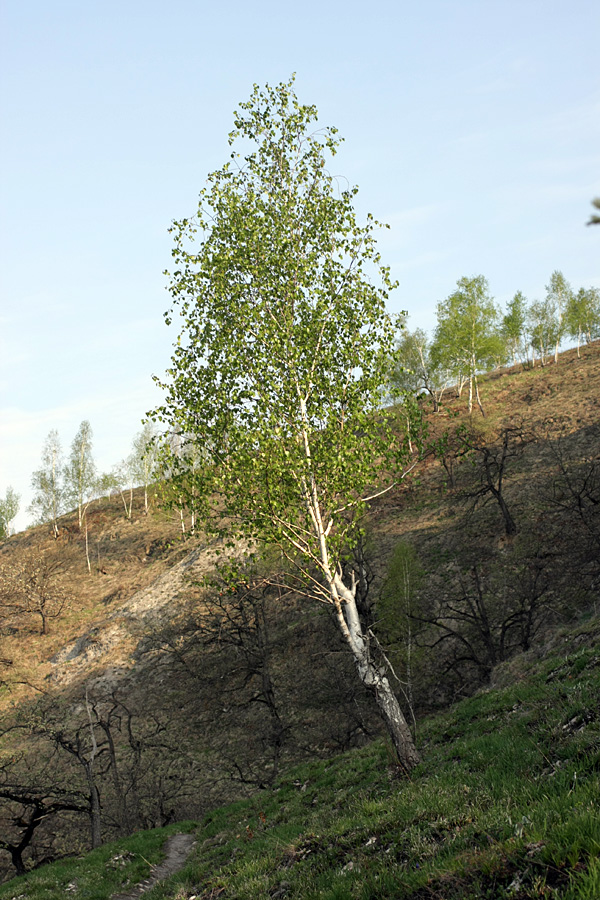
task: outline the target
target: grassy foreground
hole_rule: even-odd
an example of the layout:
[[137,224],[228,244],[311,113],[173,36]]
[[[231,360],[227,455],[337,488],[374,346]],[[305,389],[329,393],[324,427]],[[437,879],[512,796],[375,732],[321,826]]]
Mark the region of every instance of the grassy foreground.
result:
[[[146,900],[240,900],[326,898],[330,900],[384,900],[394,898],[438,898],[444,900],[471,898],[553,898],[599,900],[600,890],[600,649],[597,644],[598,622],[590,622],[569,637],[561,653],[539,662],[522,656],[503,673],[508,686],[483,692],[422,723],[419,738],[425,760],[409,782],[395,772],[389,751],[383,742],[295,769],[280,781],[277,789],[212,812],[197,828],[198,844],[184,869],[143,895]],[[56,863],[0,886],[0,900],[103,900],[144,878],[160,856],[160,848],[169,834],[194,828],[191,822],[132,836],[77,859]]]

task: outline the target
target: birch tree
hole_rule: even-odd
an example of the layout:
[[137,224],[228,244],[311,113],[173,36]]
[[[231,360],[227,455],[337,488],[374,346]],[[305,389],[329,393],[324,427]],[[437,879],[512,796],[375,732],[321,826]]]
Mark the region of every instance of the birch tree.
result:
[[533,365],[535,365],[535,353],[538,353],[542,367],[544,367],[551,353],[551,349],[558,339],[554,306],[547,296],[544,300],[536,300],[532,302],[527,312],[527,323],[530,345],[532,349]]
[[89,421],[83,420],[72,443],[70,457],[65,470],[65,485],[66,495],[70,503],[78,508],[78,517],[79,529],[81,530],[86,507],[96,488],[96,469],[92,453],[92,443],[93,433]]
[[15,492],[12,486],[8,486],[4,498],[0,498],[0,540],[6,539],[11,533],[11,528],[10,524],[17,515],[19,510],[20,495]]
[[450,371],[442,368],[439,363],[431,359],[431,344],[424,330],[418,328],[411,332],[404,327],[397,341],[397,357],[390,376],[390,394],[394,397],[407,391],[414,394],[427,393],[432,401],[434,412],[438,412],[444,394],[450,383]]
[[64,510],[63,456],[58,431],[54,429],[49,432],[42,451],[42,465],[40,469],[35,471],[32,476],[31,485],[35,492],[32,502],[27,511],[34,515],[36,522],[40,523],[51,522],[54,536],[58,537],[58,518]]
[[600,334],[600,289],[593,288],[580,288],[576,295],[573,291],[570,297],[566,313],[568,335],[577,342],[577,354],[579,358],[582,338],[588,343]]
[[468,410],[472,411],[474,399],[485,416],[479,392],[478,373],[498,364],[505,355],[505,345],[499,329],[499,313],[490,295],[487,280],[482,276],[458,279],[456,290],[444,301],[438,304],[437,312],[438,322],[431,351],[432,361],[438,366],[450,369],[458,381],[465,375],[469,385]]
[[[195,469],[195,462],[202,454],[201,446],[193,434],[190,438],[174,429],[167,434],[163,434],[155,443],[157,454],[156,464],[162,475],[160,490],[163,505],[173,510],[178,517],[183,536],[194,533],[196,523],[194,479],[190,480],[185,478],[185,472]],[[186,523],[186,514],[189,510],[190,516],[190,528]],[[177,479],[173,478],[175,467],[177,471]]]
[[127,519],[132,519],[133,503],[133,498],[136,478],[135,477],[135,466],[132,453],[114,467],[111,473],[116,488],[119,492],[123,505]]
[[507,306],[506,312],[502,319],[502,333],[507,344],[507,348],[512,356],[513,366],[524,355],[527,302],[521,291],[517,291]]
[[130,467],[137,485],[144,485],[144,508],[147,515],[149,506],[148,499],[148,488],[155,476],[157,461],[157,446],[153,439],[156,433],[154,426],[151,422],[146,422],[143,428],[135,437],[133,441],[132,452],[129,458]]
[[567,331],[567,310],[571,301],[572,291],[562,272],[555,270],[551,275],[549,283],[546,287],[548,307],[553,310],[554,320],[554,340],[555,344],[554,353],[554,360],[556,365],[558,361],[559,346]]
[[287,577],[311,600],[330,605],[363,683],[372,691],[403,767],[408,771],[420,761],[408,724],[360,619],[356,600],[357,574],[342,563],[360,535],[360,521],[369,500],[401,478],[400,441],[394,431],[392,414],[380,408],[394,346],[395,324],[384,306],[393,283],[376,250],[374,217],[359,225],[352,205],[357,189],[336,180],[328,168],[339,144],[335,128],[316,129],[317,109],[298,102],[291,81],[259,89],[236,110],[228,163],[209,176],[195,215],[173,224],[175,267],[169,278],[173,305],[165,317],[170,324],[177,312],[184,320],[163,388],[167,397],[151,417],[198,446],[198,462],[192,473],[183,458],[166,459],[166,467],[210,530],[255,549],[274,548],[286,563]]

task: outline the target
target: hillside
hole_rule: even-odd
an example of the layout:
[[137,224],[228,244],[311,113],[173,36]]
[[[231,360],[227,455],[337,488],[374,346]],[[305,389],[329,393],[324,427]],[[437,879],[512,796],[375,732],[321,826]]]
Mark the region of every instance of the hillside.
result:
[[173,833],[193,831],[196,841],[187,863],[178,872],[143,894],[149,900],[264,900],[269,898],[343,900],[426,900],[561,898],[565,900],[596,900],[600,887],[600,818],[598,814],[600,742],[600,691],[599,620],[595,617],[573,631],[559,633],[541,661],[531,652],[500,674],[505,686],[485,691],[422,723],[419,732],[426,759],[409,782],[396,773],[387,747],[382,741],[288,771],[271,790],[210,813],[199,823],[188,822],[139,834],[102,847],[82,858],[53,864],[0,887],[1,900],[47,900],[69,896],[76,900],[108,900],[116,895],[124,900],[140,896],[132,887],[149,878],[162,857],[161,850]]
[[[0,565],[26,568],[34,557],[46,560],[67,603],[42,631],[40,609],[17,609],[4,599],[1,639],[3,732],[1,780],[5,877],[11,874],[8,846],[17,846],[36,810],[43,812],[21,854],[25,867],[89,848],[90,782],[100,790],[99,826],[103,840],[183,819],[198,819],[227,801],[251,797],[260,789],[275,784],[290,767],[358,747],[356,759],[380,759],[381,750],[370,747],[381,726],[324,609],[314,608],[297,596],[280,596],[256,577],[252,589],[224,595],[202,584],[212,559],[201,535],[183,539],[179,520],[153,504],[145,516],[140,493],[129,520],[119,498],[95,502],[88,514],[87,548],[74,514],[61,519],[58,541],[43,525],[11,538],[0,546]],[[402,682],[403,699],[418,719],[513,673],[518,679],[522,660],[544,655],[558,628],[574,627],[598,602],[599,557],[600,343],[561,355],[559,366],[491,373],[481,384],[486,418],[467,416],[464,399],[449,398],[438,415],[428,413],[426,443],[437,447],[398,489],[375,503],[370,513],[360,564],[368,574],[364,611]],[[427,740],[422,736],[426,773],[436,770]],[[497,498],[499,465],[505,512]]]

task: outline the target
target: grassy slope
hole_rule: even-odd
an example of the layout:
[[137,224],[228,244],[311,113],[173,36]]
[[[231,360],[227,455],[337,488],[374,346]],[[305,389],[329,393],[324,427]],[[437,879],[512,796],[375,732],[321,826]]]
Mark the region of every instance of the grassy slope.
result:
[[[212,812],[198,827],[198,846],[185,869],[143,896],[151,900],[297,898],[384,900],[390,898],[560,898],[596,900],[600,895],[600,705],[600,621],[592,618],[575,631],[558,637],[549,656],[539,661],[533,654],[519,657],[503,672],[506,687],[485,691],[422,723],[420,737],[424,760],[410,783],[396,776],[388,749],[381,741],[328,760],[302,766],[287,774],[274,790]],[[149,870],[139,862],[156,859],[160,840],[177,829],[172,825],[108,845],[82,859],[57,863],[0,887],[0,900],[49,900],[69,895],[76,900],[106,900],[127,878],[137,882]],[[133,854],[121,864],[105,865],[125,851]]]

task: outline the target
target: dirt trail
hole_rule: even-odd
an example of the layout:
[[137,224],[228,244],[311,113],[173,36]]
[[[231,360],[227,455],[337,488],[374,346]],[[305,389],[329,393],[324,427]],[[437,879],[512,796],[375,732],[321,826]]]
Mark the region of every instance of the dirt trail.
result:
[[150,876],[126,893],[120,893],[112,896],[111,900],[136,900],[159,882],[183,867],[196,841],[193,834],[175,834],[166,841],[166,858],[160,865],[153,867]]

